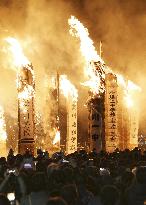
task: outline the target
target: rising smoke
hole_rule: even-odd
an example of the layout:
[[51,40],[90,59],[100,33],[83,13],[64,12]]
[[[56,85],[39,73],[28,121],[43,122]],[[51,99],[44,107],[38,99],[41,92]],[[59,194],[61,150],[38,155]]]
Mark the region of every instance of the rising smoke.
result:
[[[43,0],[0,0],[0,31],[1,47],[4,48],[3,42],[3,38],[10,36],[17,37],[23,47],[25,54],[33,64],[35,72],[36,84],[36,97],[38,107],[43,116],[49,113],[49,105],[46,105],[46,100],[48,93],[48,86],[51,76],[56,74],[57,69],[62,74],[67,74],[69,79],[72,81],[79,90],[79,115],[80,135],[87,134],[87,129],[82,132],[83,126],[84,121],[87,117],[86,109],[82,108],[87,98],[88,93],[86,89],[81,87],[80,82],[85,82],[83,69],[84,65],[84,60],[79,50],[79,40],[72,38],[69,34],[69,28],[67,21],[71,14],[78,17],[89,30],[90,35],[93,40],[98,51],[99,41],[102,40],[103,44],[103,55],[104,61],[116,71],[120,72],[140,85],[145,93],[145,80],[146,51],[145,44],[146,40],[145,35],[145,28],[146,14],[145,16],[146,2],[143,0],[139,1],[135,0],[124,1],[116,0]],[[15,82],[16,71],[10,69],[12,66],[5,49],[1,49],[0,55],[1,65],[0,69],[1,73],[0,88],[0,93],[1,97],[0,102],[5,108],[10,115],[17,117],[17,99],[16,101],[17,92]],[[145,101],[146,97],[142,93],[142,100]]]

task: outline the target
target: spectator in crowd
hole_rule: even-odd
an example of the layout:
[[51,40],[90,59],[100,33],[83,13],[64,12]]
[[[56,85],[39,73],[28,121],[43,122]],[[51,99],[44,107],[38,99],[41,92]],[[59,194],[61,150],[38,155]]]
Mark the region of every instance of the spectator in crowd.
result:
[[0,205],[10,205],[10,201],[8,199],[5,195],[0,194]]
[[108,185],[104,186],[101,190],[100,197],[102,205],[120,205],[120,194],[118,190],[115,186],[111,185]]
[[27,204],[34,205],[46,205],[47,199],[48,201],[48,196],[46,188],[46,182],[44,173],[36,173],[32,176],[30,186],[31,184],[31,189],[30,194],[25,196],[21,201],[21,205],[29,205]]
[[15,195],[15,204],[20,205],[63,205],[139,205],[143,205],[146,200],[146,166],[145,168],[146,161],[145,152],[143,155],[137,148],[131,151],[127,150],[124,151],[116,150],[112,153],[101,152],[97,154],[95,150],[88,154],[84,149],[66,156],[61,152],[54,153],[51,158],[48,152],[43,152],[39,149],[38,156],[34,157],[28,150],[24,155],[17,154],[15,157],[12,149],[9,153],[7,160],[1,156],[0,161],[0,205],[10,204],[6,194],[13,192]]
[[146,167],[138,167],[136,171],[136,180],[134,184],[125,190],[125,202],[124,200],[125,205],[143,205],[145,200],[146,203]]

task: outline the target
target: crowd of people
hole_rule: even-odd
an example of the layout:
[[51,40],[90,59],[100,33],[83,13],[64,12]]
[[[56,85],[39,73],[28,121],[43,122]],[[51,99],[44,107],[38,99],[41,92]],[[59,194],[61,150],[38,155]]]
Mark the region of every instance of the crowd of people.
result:
[[66,156],[61,152],[56,152],[50,157],[48,152],[44,152],[39,149],[36,157],[34,157],[28,150],[24,155],[18,154],[14,156],[13,150],[10,150],[7,159],[3,157],[0,158],[0,205],[79,205],[142,205],[146,204],[146,152],[141,153],[142,152],[137,148],[131,151],[127,150],[123,151],[116,150],[112,153],[107,153],[103,151],[97,154],[95,150],[88,154],[84,149]]

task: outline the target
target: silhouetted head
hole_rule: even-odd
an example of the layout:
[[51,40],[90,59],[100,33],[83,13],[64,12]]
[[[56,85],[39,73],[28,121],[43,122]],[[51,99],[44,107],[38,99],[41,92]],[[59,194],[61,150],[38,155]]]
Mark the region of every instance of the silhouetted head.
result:
[[31,179],[32,191],[37,192],[41,191],[46,189],[46,183],[45,174],[41,172],[37,172],[39,173],[35,173],[32,177]]
[[0,205],[10,205],[10,203],[6,196],[1,194],[0,195]]
[[47,205],[67,205],[67,203],[60,197],[52,197],[51,199],[50,197],[47,203]]
[[142,184],[146,184],[146,167],[138,167],[136,171],[136,178],[138,183]]
[[122,174],[121,179],[123,184],[126,185],[130,185],[132,182],[134,178],[134,174],[132,172],[126,171]]
[[102,204],[105,205],[116,205],[118,203],[120,196],[120,194],[118,190],[115,186],[109,185],[105,185],[107,186],[104,186],[101,190],[100,196]]
[[75,185],[71,184],[67,185],[66,185],[61,189],[60,194],[65,201],[70,205],[74,205],[78,199],[78,194],[77,187]]

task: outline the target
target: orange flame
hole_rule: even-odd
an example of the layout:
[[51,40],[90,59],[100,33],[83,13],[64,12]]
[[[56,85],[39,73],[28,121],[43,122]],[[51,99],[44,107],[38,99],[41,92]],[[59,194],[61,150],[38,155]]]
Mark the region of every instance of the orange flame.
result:
[[15,65],[19,67],[20,66],[24,66],[30,64],[30,63],[29,61],[23,53],[23,51],[19,43],[16,39],[12,37],[9,37],[5,39],[11,46],[10,49],[13,54],[14,60]]
[[82,54],[85,58],[86,62],[86,67],[85,72],[89,78],[88,82],[82,83],[82,85],[90,87],[91,92],[96,95],[97,94],[103,93],[105,91],[105,87],[104,83],[105,79],[105,75],[108,73],[112,73],[117,76],[119,82],[123,87],[125,93],[125,97],[127,104],[128,108],[129,107],[133,105],[133,101],[132,96],[130,93],[132,91],[140,91],[140,88],[132,82],[130,81],[126,82],[123,76],[116,74],[109,68],[106,65],[106,68],[104,62],[101,58],[97,53],[97,52],[94,46],[94,42],[90,39],[88,29],[84,27],[84,26],[78,19],[73,16],[71,16],[71,17],[68,21],[68,22],[70,26],[70,34],[80,39],[80,49]]
[[31,85],[27,85],[23,88],[25,89],[21,92],[19,92],[18,97],[20,99],[25,99],[23,100],[30,99],[34,96],[34,89]]
[[70,31],[71,35],[76,37],[80,38],[81,44],[80,48],[82,53],[85,58],[87,62],[95,61],[99,61],[104,64],[104,62],[97,53],[97,51],[95,49],[94,44],[93,46],[94,43],[89,37],[88,29],[84,27],[82,23],[76,18],[74,16],[70,16],[72,17],[68,20],[68,22],[71,28]]
[[77,99],[78,97],[78,92],[74,85],[68,80],[66,75],[61,75],[60,78],[60,88],[63,93],[63,94],[67,99],[70,94],[73,98]]
[[60,142],[60,132],[58,128],[56,128],[55,131],[55,136],[53,141],[53,145],[57,144],[56,143]]
[[116,74],[118,82],[118,84],[119,84],[123,87],[124,93],[124,99],[126,103],[127,108],[130,108],[134,106],[134,99],[133,94],[135,91],[140,92],[141,90],[142,89],[131,81],[130,80],[126,81],[122,75]]
[[73,16],[71,16],[71,17],[68,21],[68,22],[70,26],[70,31],[71,35],[72,35],[79,38],[81,43],[80,46],[80,50],[86,61],[85,74],[88,76],[89,80],[82,85],[89,86],[91,91],[95,94],[103,93],[105,88],[104,87],[103,82],[105,78],[105,71],[106,69],[104,65],[104,62],[98,54],[93,44],[94,44],[92,40],[90,39],[88,31],[78,19]]
[[18,95],[19,103],[20,107],[23,111],[25,114],[27,111],[25,107],[26,100],[29,100],[33,98],[34,96],[34,92],[35,94],[33,86],[29,85],[26,85],[22,91],[23,92],[19,92]]
[[20,44],[19,43],[16,39],[12,37],[9,37],[5,39],[10,45],[10,50],[12,53],[14,58],[14,62],[15,66],[16,66],[20,69],[17,73],[17,79],[16,81],[17,87],[19,90],[18,96],[20,108],[22,109],[25,114],[27,111],[25,107],[26,100],[30,100],[33,96],[34,98],[34,90],[33,86],[28,84],[25,82],[24,81],[24,86],[22,92],[21,89],[21,85],[22,81],[21,76],[21,71],[23,68],[27,69],[31,72],[32,76],[33,83],[34,85],[34,72],[31,66],[30,67],[30,63],[26,56],[24,54]]

